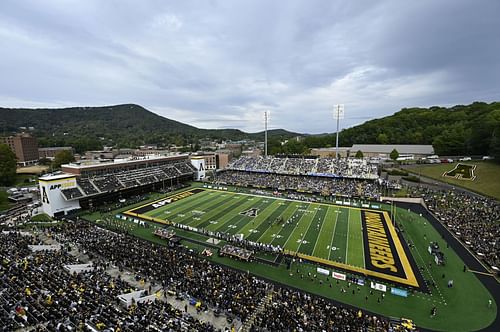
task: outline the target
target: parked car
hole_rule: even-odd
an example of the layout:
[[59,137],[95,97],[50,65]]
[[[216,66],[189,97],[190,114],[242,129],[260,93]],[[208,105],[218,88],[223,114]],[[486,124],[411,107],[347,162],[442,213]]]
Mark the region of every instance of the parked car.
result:
[[470,161],[471,159],[471,157],[462,157],[464,158],[460,158],[459,161]]
[[486,160],[490,160],[495,159],[491,156],[483,156],[483,158],[481,159]]

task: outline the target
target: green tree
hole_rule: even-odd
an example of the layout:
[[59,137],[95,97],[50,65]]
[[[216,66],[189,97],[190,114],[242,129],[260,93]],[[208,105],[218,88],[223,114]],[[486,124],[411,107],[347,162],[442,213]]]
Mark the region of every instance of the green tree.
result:
[[0,185],[8,186],[14,183],[16,178],[16,161],[17,163],[16,157],[13,151],[6,145],[0,143]]
[[377,137],[377,142],[380,144],[386,144],[390,141],[389,140],[388,136],[384,133],[380,133]]
[[355,158],[360,158],[360,159],[364,157],[364,156],[361,150],[358,150],[355,155]]
[[493,132],[493,134],[490,142],[489,153],[490,156],[494,157],[495,161],[495,162],[500,163],[500,124]]
[[39,160],[39,165],[50,166],[51,162],[51,160],[47,158],[42,158],[40,159]]
[[75,159],[71,151],[69,150],[62,150],[55,155],[54,160],[52,164],[53,168],[60,168],[62,164],[66,164],[75,161]]
[[399,156],[399,152],[395,149],[393,149],[390,154],[390,158],[395,161]]

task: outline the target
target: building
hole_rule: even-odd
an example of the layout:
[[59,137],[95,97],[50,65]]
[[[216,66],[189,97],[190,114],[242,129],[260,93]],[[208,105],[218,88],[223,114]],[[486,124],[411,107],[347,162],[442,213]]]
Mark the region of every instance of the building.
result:
[[76,176],[72,174],[58,174],[56,175],[47,175],[39,178],[38,180],[43,212],[52,217],[57,216],[65,215],[80,208],[79,200],[69,200],[64,197],[61,192],[69,189],[78,190]]
[[70,151],[74,155],[74,151],[72,147],[46,147],[44,148],[38,148],[38,155],[39,159],[48,159],[52,160],[54,159],[56,154],[62,151]]
[[203,152],[201,153],[197,153],[190,156],[191,161],[196,160],[200,158],[204,158],[204,165],[205,171],[213,171],[217,169],[217,158],[215,153],[207,152]]
[[[364,157],[377,157],[389,159],[390,157],[390,153],[395,149],[397,150],[400,156],[406,156],[410,159],[417,159],[435,154],[432,145],[409,145],[387,144],[355,144],[351,147],[339,147],[339,153],[340,157],[354,157],[358,151],[362,152]],[[322,157],[335,157],[336,149],[335,147],[330,147],[326,148],[315,148],[311,149],[311,155]]]
[[[326,148],[315,148],[311,149],[311,155],[317,156],[323,158],[332,158],[336,156],[336,148],[334,147],[330,147]],[[339,151],[339,155],[341,158],[345,158],[350,156],[351,148],[349,147],[339,147],[338,150]]]
[[162,150],[156,149],[142,149],[142,148],[134,151],[134,155],[137,156],[141,157],[148,156],[166,156],[172,153],[167,149],[160,149]]
[[17,164],[20,166],[25,166],[38,163],[39,158],[38,147],[38,143],[36,138],[27,133],[21,133],[14,136],[4,137],[0,138],[0,142],[4,144],[8,145],[15,154],[17,159]]
[[229,163],[230,157],[229,153],[220,152],[216,152],[216,157],[217,169],[225,169]]
[[390,153],[395,149],[398,151],[399,155],[413,156],[412,160],[413,159],[417,159],[429,156],[434,154],[434,150],[432,145],[409,145],[387,144],[354,144],[350,150],[352,155],[355,155],[357,151],[361,151],[364,157],[371,157],[390,158]]

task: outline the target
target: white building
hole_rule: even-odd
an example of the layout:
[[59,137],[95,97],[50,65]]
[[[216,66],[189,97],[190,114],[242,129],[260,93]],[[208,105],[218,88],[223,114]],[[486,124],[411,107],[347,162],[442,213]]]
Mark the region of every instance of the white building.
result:
[[76,176],[72,174],[57,174],[55,175],[47,175],[39,178],[39,186],[42,205],[43,212],[52,217],[56,216],[65,215],[69,212],[80,208],[79,201],[77,200],[66,200],[64,196],[62,195],[61,190],[75,188],[77,187]]

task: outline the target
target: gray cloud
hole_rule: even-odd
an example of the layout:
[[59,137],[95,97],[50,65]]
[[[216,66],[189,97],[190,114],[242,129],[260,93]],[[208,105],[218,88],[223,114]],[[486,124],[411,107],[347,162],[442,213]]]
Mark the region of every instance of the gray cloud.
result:
[[7,1],[0,2],[0,105],[5,106],[50,106],[99,105],[131,102],[140,104],[161,115],[205,128],[226,128],[230,126],[249,131],[262,130],[262,111],[271,110],[271,127],[311,133],[333,132],[332,104],[345,103],[347,117],[341,122],[345,128],[364,120],[391,114],[403,107],[462,104],[478,100],[490,101],[498,99],[500,66],[500,25],[495,15],[500,11],[500,2],[493,0],[475,2],[460,0],[403,2],[393,1],[190,1],[167,2],[163,1]]

